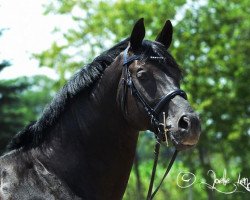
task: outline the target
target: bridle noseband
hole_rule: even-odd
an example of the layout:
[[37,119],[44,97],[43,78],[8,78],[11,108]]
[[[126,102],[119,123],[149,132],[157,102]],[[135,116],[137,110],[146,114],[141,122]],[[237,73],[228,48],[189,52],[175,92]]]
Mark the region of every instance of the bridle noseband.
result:
[[[153,184],[157,165],[159,152],[160,148],[160,142],[163,141],[164,135],[165,137],[164,130],[165,128],[158,118],[160,113],[165,105],[169,104],[169,103],[174,97],[178,95],[187,100],[187,96],[184,91],[179,89],[171,91],[171,92],[161,98],[161,100],[152,108],[145,100],[139,91],[136,87],[133,81],[129,67],[135,60],[140,60],[142,56],[136,55],[128,56],[129,47],[125,49],[123,57],[123,94],[122,107],[125,112],[126,100],[128,88],[131,90],[131,94],[141,103],[143,107],[150,119],[154,132],[156,138],[155,153],[154,163],[148,192],[147,200],[152,200],[155,195],[159,189],[165,178],[169,172],[172,166],[177,155],[178,151],[176,149],[164,175],[159,185],[153,193],[152,192]],[[169,136],[174,140],[174,137]],[[177,143],[177,141],[174,142]]]

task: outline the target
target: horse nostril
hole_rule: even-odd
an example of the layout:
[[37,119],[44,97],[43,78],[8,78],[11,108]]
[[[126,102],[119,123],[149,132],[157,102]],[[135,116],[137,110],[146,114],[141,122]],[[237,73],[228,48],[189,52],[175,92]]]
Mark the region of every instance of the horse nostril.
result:
[[178,124],[180,128],[187,130],[189,128],[190,122],[189,118],[185,115],[183,116],[179,119],[179,123]]

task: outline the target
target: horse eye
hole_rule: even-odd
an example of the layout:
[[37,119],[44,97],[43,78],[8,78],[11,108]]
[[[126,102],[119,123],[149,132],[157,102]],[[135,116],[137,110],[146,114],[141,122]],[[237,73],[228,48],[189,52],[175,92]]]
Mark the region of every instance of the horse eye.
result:
[[147,71],[141,68],[140,67],[137,71],[136,77],[141,80],[145,80],[148,79],[148,75]]

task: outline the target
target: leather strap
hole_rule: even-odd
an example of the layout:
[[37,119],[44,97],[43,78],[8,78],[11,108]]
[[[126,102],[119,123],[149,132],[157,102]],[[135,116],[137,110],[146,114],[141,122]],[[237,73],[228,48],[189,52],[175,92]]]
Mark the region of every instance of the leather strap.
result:
[[152,194],[153,183],[154,181],[153,174],[155,175],[155,173],[154,171],[153,173],[154,168],[156,172],[157,161],[156,163],[154,162],[155,167],[154,166],[153,168],[151,178],[152,182],[152,185],[150,180],[150,186],[148,191],[147,200],[151,200],[153,199],[160,188],[163,182],[167,176],[171,169],[177,156],[178,152],[176,149],[172,157],[164,174],[163,177],[160,182],[156,189],[155,189],[153,193]]

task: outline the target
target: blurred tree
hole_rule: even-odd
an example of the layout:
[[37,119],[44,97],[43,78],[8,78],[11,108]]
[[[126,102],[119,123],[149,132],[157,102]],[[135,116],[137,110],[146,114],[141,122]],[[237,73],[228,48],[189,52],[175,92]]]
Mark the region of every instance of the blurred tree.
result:
[[[199,111],[203,122],[202,126],[203,132],[198,147],[191,151],[184,152],[180,155],[171,175],[176,178],[178,173],[178,169],[183,169],[182,160],[187,168],[211,184],[211,178],[207,174],[208,169],[213,169],[221,175],[226,167],[230,176],[237,178],[239,172],[248,178],[250,167],[249,155],[246,151],[250,146],[250,92],[249,88],[250,82],[249,76],[250,72],[249,62],[250,32],[249,10],[250,6],[250,1],[246,0],[238,1],[217,0],[199,1],[170,1],[166,0],[148,1],[88,1],[50,1],[46,8],[46,14],[58,14],[66,16],[72,19],[72,25],[67,32],[61,33],[59,29],[55,30],[57,34],[62,34],[65,40],[61,43],[54,42],[51,48],[36,56],[39,60],[41,66],[48,66],[60,72],[60,80],[58,87],[66,81],[67,73],[71,73],[99,54],[101,49],[106,49],[123,38],[129,36],[132,26],[136,19],[144,16],[147,29],[147,38],[154,39],[166,19],[178,19],[175,28],[174,42],[170,50],[179,63],[183,66],[184,74],[184,81],[183,88],[190,93],[189,100],[195,109]],[[125,195],[124,199],[142,199],[143,195],[134,188],[140,188],[146,192],[148,181],[143,177],[150,177],[151,163],[147,160],[153,149],[152,141],[145,135],[139,139],[137,160],[134,172],[131,176],[130,183]],[[165,187],[172,189],[167,191],[162,190],[158,198],[164,200],[164,195],[176,199],[222,199],[245,199],[249,198],[249,193],[238,193],[231,195],[223,195],[209,189],[196,186],[188,190],[177,188],[174,178],[170,177]],[[161,172],[167,164],[163,163],[159,167]],[[162,155],[167,156],[170,151],[164,151]],[[138,163],[143,158],[143,167]],[[142,175],[138,174],[138,170]]]
[[36,76],[34,77],[23,77],[15,79],[7,80],[0,80],[0,153],[2,153],[11,137],[19,131],[26,125],[31,121],[36,119],[43,109],[46,103],[50,100],[51,96],[50,90],[53,86],[53,82],[48,78],[44,76]]
[[[149,1],[150,0],[138,1],[128,1],[124,0],[118,1],[66,1],[62,1],[50,1],[46,7],[46,14],[59,14],[72,19],[72,27],[69,27],[67,32],[61,33],[59,28],[55,28],[55,32],[58,33],[63,34],[64,40],[59,42],[54,42],[49,49],[40,54],[34,55],[40,60],[40,66],[47,66],[55,69],[58,71],[60,79],[58,83],[58,87],[62,87],[67,78],[67,74],[73,72],[81,67],[95,57],[101,52],[110,47],[117,42],[129,36],[131,32],[131,28],[136,20],[143,16],[147,27],[147,34],[149,38],[156,37],[166,19],[166,17],[170,19],[174,17],[178,8],[185,3],[185,0],[176,0],[175,2],[167,0]],[[157,12],[157,18],[155,15]]]

